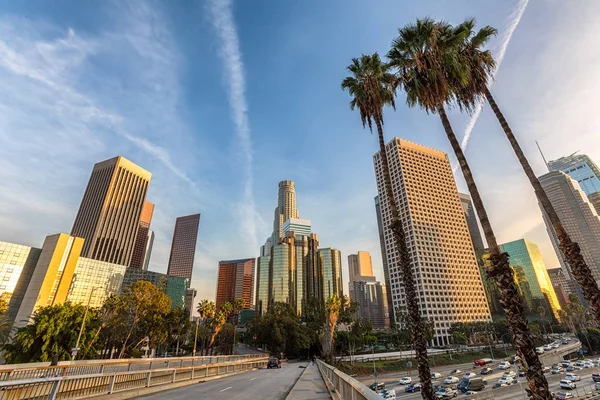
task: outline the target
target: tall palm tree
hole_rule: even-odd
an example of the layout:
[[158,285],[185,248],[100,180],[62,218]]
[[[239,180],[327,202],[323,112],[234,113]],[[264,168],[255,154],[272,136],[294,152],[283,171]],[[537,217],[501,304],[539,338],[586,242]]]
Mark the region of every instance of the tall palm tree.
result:
[[[391,216],[390,226],[399,255],[401,277],[406,296],[406,300],[412,337],[418,364],[419,379],[422,385],[422,396],[427,399],[434,399],[434,392],[432,386],[427,354],[427,343],[424,332],[416,291],[416,285],[411,266],[411,261],[406,242],[404,231],[396,203],[394,198],[383,132],[383,108],[388,105],[395,108],[395,91],[397,82],[388,65],[382,62],[378,54],[363,55],[359,58],[353,58],[351,63],[347,68],[350,73],[341,83],[342,90],[347,90],[352,98],[350,105],[351,110],[358,109],[364,127],[369,126],[370,131],[374,122],[377,129],[384,180],[384,185]],[[385,281],[390,281],[387,275]]]
[[[527,365],[526,372],[532,397],[536,399],[551,399],[547,381],[543,373],[543,367],[535,351],[534,339],[528,328],[521,297],[515,284],[512,270],[509,265],[508,254],[501,252],[471,170],[453,130],[445,110],[445,105],[453,103],[458,98],[452,87],[459,85],[466,85],[469,70],[460,63],[458,46],[464,39],[465,32],[460,26],[455,28],[448,24],[424,18],[399,30],[399,35],[393,42],[387,56],[390,60],[390,65],[397,68],[398,75],[407,97],[407,104],[411,107],[417,106],[430,113],[436,113],[440,116],[443,127],[457,158],[483,229],[490,252],[491,267],[487,271],[488,276],[494,280],[499,288],[501,305],[506,315],[518,349]],[[470,103],[457,103],[462,108],[472,109]]]
[[[197,311],[199,315],[199,323],[201,322],[203,325],[208,320],[212,319],[216,312],[216,307],[215,303],[206,299],[204,299],[198,303],[197,307]],[[200,353],[203,354],[208,355],[208,345],[204,339],[202,345],[203,351]],[[196,328],[196,336],[198,330]]]
[[553,206],[530,165],[509,125],[491,93],[489,85],[495,65],[494,59],[490,51],[482,49],[489,39],[497,33],[495,28],[488,26],[484,27],[475,32],[475,19],[468,19],[459,26],[465,31],[464,40],[461,44],[460,55],[464,65],[468,66],[469,79],[466,85],[461,85],[455,88],[459,101],[468,104],[474,104],[483,98],[487,99],[492,109],[507,137],[524,171],[532,186],[537,197],[553,227],[559,241],[559,247],[571,269],[575,279],[582,289],[586,299],[593,309],[596,320],[600,322],[600,291],[598,285],[584,259],[578,244],[573,242],[563,226]]

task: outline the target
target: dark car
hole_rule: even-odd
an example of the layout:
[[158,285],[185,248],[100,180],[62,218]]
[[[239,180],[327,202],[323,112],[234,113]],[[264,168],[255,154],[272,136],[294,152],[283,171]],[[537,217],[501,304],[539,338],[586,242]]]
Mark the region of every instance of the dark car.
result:
[[525,373],[523,369],[519,369],[518,372],[518,376],[521,377],[525,377],[526,374]]
[[409,385],[405,387],[405,392],[409,392],[412,393],[417,391],[421,391],[421,384],[419,383],[415,383],[413,384],[409,384]]
[[494,371],[492,370],[494,369],[487,367],[486,367],[482,369],[480,373],[482,375],[486,375]]
[[374,382],[368,387],[372,390],[377,392],[377,391],[385,389],[385,382]]
[[267,369],[276,368],[281,368],[281,365],[278,359],[276,358],[270,358],[267,363]]
[[600,374],[595,373],[593,374],[592,375],[592,380],[595,382],[600,382]]

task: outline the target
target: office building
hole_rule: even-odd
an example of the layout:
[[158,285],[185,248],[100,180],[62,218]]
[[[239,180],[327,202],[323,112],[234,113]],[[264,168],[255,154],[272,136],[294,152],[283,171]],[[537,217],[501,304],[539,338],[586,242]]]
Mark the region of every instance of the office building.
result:
[[499,290],[495,282],[487,276],[487,270],[492,267],[490,259],[490,254],[488,249],[485,249],[484,253],[482,256],[482,263],[480,266],[480,272],[490,311],[493,316],[504,317],[504,312],[500,303],[499,296]]
[[151,283],[168,296],[171,300],[171,304],[172,308],[181,307],[181,308],[185,307],[185,302],[187,293],[189,286],[189,280],[186,278],[174,276],[170,276],[162,273],[131,268],[129,268],[125,271],[125,275],[120,290],[121,294],[129,287],[138,281],[146,281]]
[[196,309],[195,299],[197,295],[197,290],[193,288],[189,288],[186,292],[185,300],[185,304],[184,306],[186,311],[190,316],[191,317]]
[[339,297],[343,297],[342,265],[341,262],[341,254],[339,250],[331,248],[324,248],[322,249],[318,249],[318,270],[323,272],[323,298],[325,301],[334,295],[338,295]]
[[569,295],[561,285],[557,285],[559,286],[553,286],[556,296],[561,307],[561,309],[563,309],[570,303],[569,296]]
[[383,269],[384,273],[384,279],[386,287],[387,288],[386,293],[388,308],[390,323],[394,328],[396,324],[395,317],[395,311],[392,306],[392,301],[391,292],[389,289],[391,286],[390,281],[388,264],[387,259],[387,255],[385,243],[385,239],[383,223],[383,218],[381,214],[381,207],[380,203],[379,196],[375,196],[374,200],[378,227],[379,238],[382,260]]
[[71,234],[84,239],[83,249],[81,255],[84,257],[121,265],[130,265],[132,257],[140,219],[151,177],[150,173],[126,159],[120,156],[95,164],[72,229]]
[[557,287],[558,286],[562,287],[567,294],[577,294],[576,283],[570,279],[567,273],[561,268],[554,268],[547,270],[549,277],[552,283],[553,287]]
[[27,276],[26,280],[29,280],[41,253],[41,249],[27,246],[0,241],[0,294],[4,300],[9,301],[15,291],[18,282],[22,275]]
[[68,295],[66,300],[73,303],[84,304],[89,304],[92,308],[101,307],[108,296],[112,294],[118,294],[121,288],[127,267],[125,266],[105,262],[82,257],[79,257],[76,265]]
[[600,190],[599,192],[595,192],[588,195],[588,199],[589,201],[593,206],[596,211],[597,214],[600,215]]
[[538,247],[536,244],[527,239],[521,239],[500,245],[500,250],[509,254],[510,265],[518,272],[516,275],[521,281],[524,279],[527,283],[530,297],[532,302],[530,312],[537,315],[537,310],[540,306],[546,309],[548,316],[551,311],[556,320],[560,322],[559,311],[561,308],[545,265]]
[[224,261],[219,261],[218,275],[216,293],[216,306],[218,310],[226,301],[233,305],[236,299],[243,299],[246,304],[246,308],[251,308],[253,305],[253,288],[255,269],[255,258]]
[[177,218],[175,226],[169,261],[167,274],[171,276],[176,276],[185,278],[191,281],[199,226],[200,218],[200,214],[195,214]]
[[291,219],[286,220],[283,225],[282,234],[292,231],[296,232],[297,235],[301,235],[310,236],[311,232],[311,223],[309,220],[293,218],[289,218]]
[[141,269],[146,269],[145,266],[147,259],[149,260],[148,252],[149,248],[148,244],[149,238],[149,229],[151,222],[154,209],[154,204],[147,201],[145,201],[140,218],[132,256],[130,267]]
[[[600,283],[600,217],[577,182],[565,173],[558,171],[553,171],[539,177],[540,182],[555,210],[565,230],[573,241],[578,243],[582,254],[595,280]],[[546,214],[542,207],[542,212],[548,232],[564,272],[573,280],[571,271],[560,250],[557,236]]]
[[271,286],[269,279],[270,279],[270,269],[271,255],[270,251],[266,254],[264,254],[264,246],[263,248],[257,262],[256,295],[256,303],[255,308],[258,315],[264,315],[268,309],[270,288]]
[[600,170],[596,164],[586,155],[573,153],[571,155],[548,162],[548,167],[550,171],[561,171],[568,175],[578,183],[583,192],[587,195],[600,191]]
[[285,221],[292,219],[299,219],[298,212],[296,205],[295,183],[291,181],[288,180],[279,182],[278,193],[278,204],[274,212],[274,219],[272,240],[272,244],[276,245],[283,235],[283,225]]
[[[449,160],[445,153],[394,137],[386,146],[394,198],[398,206],[406,237],[421,315],[435,323],[433,345],[442,346],[451,343],[452,336],[448,329],[457,322],[491,321],[490,312],[471,239]],[[392,302],[389,307],[406,309],[405,292],[402,283],[399,257],[390,227],[391,215],[385,189],[382,161],[379,152],[374,155],[374,162],[383,223],[388,272],[391,286],[385,288],[391,292]]]
[[371,321],[373,328],[382,330],[389,329],[390,325],[385,286],[379,282],[355,280],[351,282],[353,296],[352,300],[358,304],[356,317],[365,320]]
[[[358,280],[374,280],[371,256],[369,252],[363,251],[358,251],[357,254],[352,254],[348,256],[349,281],[353,282]],[[362,277],[368,278],[366,279],[362,279]]]
[[153,247],[155,235],[153,230],[149,230],[148,232],[148,236],[146,246],[144,264],[143,268],[144,270],[148,270],[149,265]]
[[472,202],[471,197],[467,194],[459,193],[459,198],[463,209],[469,232],[475,253],[479,264],[482,265],[482,258],[485,248],[479,227],[478,225],[477,218]]

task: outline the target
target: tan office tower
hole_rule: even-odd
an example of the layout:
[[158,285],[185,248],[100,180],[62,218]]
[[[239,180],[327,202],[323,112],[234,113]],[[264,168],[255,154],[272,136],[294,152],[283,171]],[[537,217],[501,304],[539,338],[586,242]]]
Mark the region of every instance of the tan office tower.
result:
[[[392,182],[393,192],[403,223],[415,281],[417,294],[422,316],[435,322],[434,345],[448,345],[453,337],[448,330],[452,324],[459,322],[490,321],[491,317],[480,273],[469,232],[448,158],[445,153],[394,137],[386,146]],[[390,227],[391,217],[385,188],[381,158],[379,152],[373,156],[383,221],[386,252],[388,266],[392,301],[391,308],[406,307],[405,292],[402,286],[399,259]]]
[[349,281],[352,282],[359,280],[369,280],[367,279],[361,279],[361,277],[370,277],[374,280],[371,256],[369,252],[359,250],[357,254],[352,254],[348,256]]
[[177,217],[173,238],[168,267],[167,274],[171,276],[176,276],[186,278],[191,281],[192,274],[200,219],[200,214]]
[[123,265],[130,265],[141,214],[151,177],[151,173],[136,165],[120,156],[95,164],[70,234],[85,239],[81,255],[88,258]]
[[278,196],[278,205],[275,209],[274,214],[274,222],[272,240],[273,245],[277,244],[279,240],[284,236],[282,231],[284,222],[292,218],[298,219],[298,211],[296,207],[296,199],[295,186],[293,181],[286,180],[279,183]]
[[151,222],[154,209],[154,204],[145,200],[139,222],[139,225],[136,238],[131,262],[129,266],[133,268],[146,269],[145,267],[147,255],[147,251],[152,249],[148,247],[149,235],[149,229]]

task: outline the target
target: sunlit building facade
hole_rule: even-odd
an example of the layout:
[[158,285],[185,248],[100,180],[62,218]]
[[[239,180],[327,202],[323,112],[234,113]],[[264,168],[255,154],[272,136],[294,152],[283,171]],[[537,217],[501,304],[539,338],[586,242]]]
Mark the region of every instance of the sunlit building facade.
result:
[[73,303],[88,304],[92,307],[100,307],[108,296],[119,293],[123,282],[126,266],[119,265],[82,257],[79,257],[72,279],[71,286],[66,300]]
[[151,249],[148,242],[150,238],[149,234],[150,232],[150,226],[154,209],[154,204],[145,200],[140,218],[131,261],[130,267],[134,268],[145,269],[146,262],[149,257],[148,251]]
[[358,304],[356,317],[365,320],[370,321],[374,329],[383,330],[389,329],[390,325],[385,286],[379,282],[355,280],[349,283],[352,287],[351,291],[352,295],[351,300]]
[[554,160],[548,162],[548,168],[552,171],[561,171],[568,175],[578,183],[580,187],[586,195],[589,195],[596,192],[600,192],[600,169],[586,154],[575,154],[574,154]]
[[363,251],[358,251],[357,254],[352,254],[348,256],[348,260],[349,280],[351,282],[358,280],[364,280],[360,277],[374,278],[373,271],[371,255],[369,252]]
[[226,302],[234,303],[238,299],[244,299],[247,308],[253,307],[253,288],[255,269],[255,258],[224,261],[219,261],[216,295],[216,307],[219,308]]
[[477,218],[472,202],[471,197],[467,194],[459,193],[459,196],[469,231],[474,250],[480,265],[483,263],[482,259],[485,249],[483,242],[482,236],[478,225]]
[[41,253],[41,249],[22,245],[5,242],[0,242],[0,295],[7,301],[9,301],[15,290],[18,282],[22,274],[31,276]]
[[[394,198],[398,206],[410,253],[412,270],[422,317],[432,320],[435,325],[434,345],[447,345],[453,340],[449,328],[456,322],[491,321],[490,313],[479,269],[465,217],[448,157],[445,153],[395,137],[386,146]],[[381,156],[378,152],[373,156],[383,224],[388,273],[391,286],[386,288],[391,294],[393,308],[406,308],[405,291],[402,284],[399,257],[390,227],[391,215],[386,194]]]
[[192,277],[195,254],[197,240],[200,220],[200,214],[194,214],[192,215],[178,217],[176,220],[168,266],[167,274],[171,276],[183,277],[190,281]]
[[341,254],[339,250],[331,248],[318,249],[318,263],[319,269],[323,274],[323,298],[325,301],[334,295],[341,297],[343,297],[343,286],[342,273]]
[[258,258],[257,267],[256,292],[256,304],[255,308],[258,315],[263,315],[267,310],[269,304],[270,280],[270,268],[271,254],[269,248],[269,253],[262,255]]

